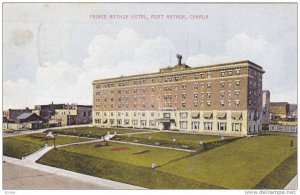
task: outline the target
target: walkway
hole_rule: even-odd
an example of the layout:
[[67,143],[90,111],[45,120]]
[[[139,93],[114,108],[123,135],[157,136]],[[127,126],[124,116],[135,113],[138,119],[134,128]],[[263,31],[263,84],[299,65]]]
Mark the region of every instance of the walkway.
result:
[[188,152],[195,152],[195,150],[191,150],[178,148],[167,147],[161,146],[150,145],[138,143],[127,142],[121,141],[109,140],[109,142],[121,143],[135,145],[150,147],[158,148],[163,149],[174,150]]
[[296,184],[298,184],[297,179],[298,181],[297,176],[297,174],[285,187],[284,189],[287,190],[297,190],[298,189],[298,185]]
[[15,165],[23,166],[29,168],[41,171],[57,176],[61,176],[76,180],[82,182],[102,187],[112,189],[146,189],[141,187],[140,187],[118,182],[113,181],[92,176],[82,174],[57,168],[39,164],[29,161],[16,159],[14,158],[4,156],[3,159],[5,161],[11,163]]
[[5,164],[4,162],[2,168],[3,172],[3,181],[2,186],[3,190],[97,190],[112,189],[105,186],[96,185],[69,178],[70,177],[61,176],[51,173],[49,173],[35,169],[30,168],[6,162]]
[[37,151],[25,157],[24,156],[22,160],[33,162],[35,162],[48,152],[52,149],[53,149],[53,146],[50,147],[46,146]]

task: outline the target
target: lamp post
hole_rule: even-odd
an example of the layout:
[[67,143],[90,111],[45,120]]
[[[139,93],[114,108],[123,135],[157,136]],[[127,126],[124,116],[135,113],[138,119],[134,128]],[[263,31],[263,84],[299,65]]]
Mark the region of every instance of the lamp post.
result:
[[53,137],[54,145],[55,150],[56,148],[56,142],[55,139],[56,141],[56,136],[58,135],[54,134],[54,139]]

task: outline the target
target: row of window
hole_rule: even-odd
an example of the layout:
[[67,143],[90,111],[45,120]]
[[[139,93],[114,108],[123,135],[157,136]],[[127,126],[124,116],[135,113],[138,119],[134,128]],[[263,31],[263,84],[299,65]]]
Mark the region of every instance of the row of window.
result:
[[[97,124],[124,125],[140,126],[145,127],[149,125],[151,127],[157,127],[159,124],[160,123],[154,120],[149,120],[149,121],[147,124],[147,120],[135,120],[137,119],[131,120],[131,125],[129,119],[123,119],[125,120],[119,119],[112,119],[108,120],[106,119],[102,121],[100,120],[102,119],[96,119],[93,121]],[[242,128],[242,123],[232,123],[231,126],[231,131],[241,132]],[[217,122],[217,130],[220,131],[227,131],[227,123],[225,122]],[[191,124],[191,129],[194,130],[200,130],[200,122],[192,121]],[[203,125],[203,129],[206,130],[212,130],[213,124],[213,122],[204,122]],[[180,121],[179,124],[179,128],[185,130],[189,129],[188,128],[188,121]]]
[[[182,76],[168,76],[164,78],[159,78],[157,79],[153,78],[151,79],[151,83],[156,83],[156,82],[160,83],[165,82],[169,82],[182,80],[186,80],[188,76],[184,75],[180,75]],[[240,73],[240,69],[237,69],[235,70],[221,71],[220,72],[220,76],[222,77],[226,76],[239,75]],[[201,78],[199,79],[211,78],[211,72],[206,72],[208,73],[194,73],[193,78],[196,79]],[[113,83],[109,83],[107,84],[102,84],[96,85],[96,89],[113,87],[116,85]],[[146,84],[146,79],[141,79],[143,80],[137,80],[131,81],[133,85],[137,85]],[[129,80],[125,82],[119,82],[118,85],[119,87],[124,86],[129,86],[130,84]],[[235,75],[234,73],[235,71]]]

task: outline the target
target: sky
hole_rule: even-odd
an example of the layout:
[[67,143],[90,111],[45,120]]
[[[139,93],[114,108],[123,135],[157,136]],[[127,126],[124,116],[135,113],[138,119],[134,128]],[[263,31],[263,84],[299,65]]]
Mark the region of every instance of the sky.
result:
[[[156,72],[161,68],[177,64],[176,53],[183,54],[183,62],[193,67],[243,60],[249,60],[263,67],[266,72],[263,76],[263,89],[271,92],[271,101],[286,101],[290,103],[297,103],[297,3],[291,3],[240,4],[234,3],[229,4],[181,3],[12,3],[4,3],[3,10],[3,109],[33,107],[38,104],[65,103],[92,104],[92,81],[98,79],[123,76],[144,73]],[[108,19],[111,15],[118,16],[128,16],[128,19]],[[184,15],[184,19],[174,18],[174,15]],[[201,16],[203,19],[193,19],[192,16]]]

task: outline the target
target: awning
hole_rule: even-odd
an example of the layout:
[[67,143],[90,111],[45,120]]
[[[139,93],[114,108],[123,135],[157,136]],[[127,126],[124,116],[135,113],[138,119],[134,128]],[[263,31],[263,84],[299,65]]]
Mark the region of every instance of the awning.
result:
[[213,113],[211,112],[204,112],[204,116],[203,114],[204,118],[212,118]]
[[242,113],[240,112],[233,112],[231,115],[232,118],[237,119],[242,118]]
[[107,123],[107,119],[106,118],[103,122],[103,123]]
[[193,112],[191,115],[192,118],[199,118],[200,117],[200,113],[198,112]]
[[225,112],[218,112],[217,114],[217,118],[225,118],[227,113]]
[[175,119],[161,118],[159,119],[155,119],[156,121],[161,122],[175,122]]

